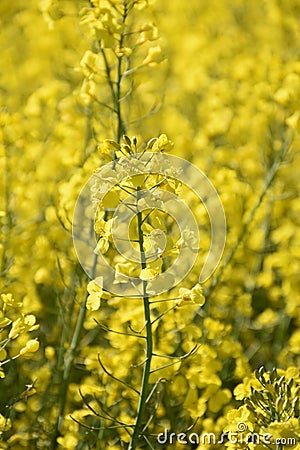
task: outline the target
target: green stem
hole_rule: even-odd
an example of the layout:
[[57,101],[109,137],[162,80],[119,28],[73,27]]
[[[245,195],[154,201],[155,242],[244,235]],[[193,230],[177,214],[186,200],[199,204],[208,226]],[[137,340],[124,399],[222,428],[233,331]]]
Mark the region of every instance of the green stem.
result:
[[3,236],[1,236],[3,249],[2,248],[2,253],[0,269],[0,276],[5,275],[9,268],[10,262],[7,256],[7,253],[9,249],[10,239],[11,234],[13,227],[13,217],[11,209],[11,195],[10,193],[14,191],[11,187],[11,169],[8,150],[9,143],[4,140],[3,150],[4,148],[4,169],[3,173],[4,193],[4,197],[5,225],[3,228]]
[[[105,69],[107,81],[111,92],[113,104],[113,108],[112,109],[116,115],[117,123],[116,134],[115,138],[117,142],[120,142],[121,138],[126,132],[124,122],[122,117],[121,104],[121,88],[123,75],[122,70],[122,63],[123,55],[116,55],[117,59],[117,63],[115,79],[114,81],[112,78],[111,70],[107,56],[104,48],[101,48],[101,53],[103,58]],[[127,1],[124,1],[124,10],[121,19],[122,25],[124,25],[128,15],[129,10],[128,9]],[[124,34],[121,33],[118,45],[120,50],[123,47],[124,41]]]
[[[86,302],[89,295],[87,291],[81,304],[75,327],[69,349],[66,351],[64,359],[64,368],[61,381],[61,386],[59,394],[59,398],[58,413],[56,427],[55,441],[60,432],[63,424],[66,401],[70,379],[71,370],[78,350],[78,345],[80,340],[86,313]],[[97,257],[96,253],[93,257],[93,261],[92,272],[94,274],[96,269],[97,261]],[[55,442],[53,444],[55,449]]]
[[[150,305],[149,298],[147,294],[147,281],[143,281],[143,298],[146,336],[146,359],[144,365],[139,400],[137,410],[136,420],[133,433],[129,445],[128,450],[135,450],[137,446],[141,430],[148,392],[149,379],[153,352],[153,344],[152,327],[150,313]],[[142,227],[143,222],[142,217],[142,212],[137,212],[139,246],[141,258],[141,268],[146,269],[146,259],[144,249],[144,241]]]
[[121,138],[125,133],[125,128],[122,117],[121,109],[121,105],[120,101],[121,97],[121,85],[122,75],[121,70],[122,58],[118,56],[117,74],[116,93],[115,106],[117,117],[117,142],[120,142]]
[[[121,86],[123,74],[122,73],[122,55],[117,57],[117,68],[116,81],[115,104],[115,108],[117,116],[117,142],[120,142],[121,137],[126,133],[125,128],[122,116],[121,109]],[[122,23],[124,26],[128,13],[127,3],[125,0],[124,5],[124,11],[122,17]],[[121,33],[119,43],[119,49],[122,49],[124,41],[124,35]]]
[[[111,76],[111,71],[107,58],[106,54],[105,49],[101,47],[101,52],[103,58],[105,69],[107,81],[110,88],[111,93],[112,97],[113,104],[115,104],[115,94],[114,87]],[[101,46],[101,42],[100,45]]]

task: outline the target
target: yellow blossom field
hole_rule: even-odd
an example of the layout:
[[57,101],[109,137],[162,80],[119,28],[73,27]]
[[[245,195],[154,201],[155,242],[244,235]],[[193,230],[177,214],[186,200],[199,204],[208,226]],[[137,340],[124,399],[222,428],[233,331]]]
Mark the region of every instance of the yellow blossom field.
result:
[[0,449],[137,450],[209,450],[300,449],[300,136],[300,3],[296,0],[163,0],[1,0],[0,5],[1,46],[0,101]]

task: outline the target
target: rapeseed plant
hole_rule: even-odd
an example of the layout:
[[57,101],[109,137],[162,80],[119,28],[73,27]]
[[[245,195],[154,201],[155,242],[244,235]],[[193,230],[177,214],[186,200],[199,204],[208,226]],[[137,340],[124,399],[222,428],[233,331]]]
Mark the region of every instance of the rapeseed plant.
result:
[[[199,443],[198,448],[270,448],[278,450],[295,438],[295,450],[299,447],[299,237],[299,34],[297,1],[278,2],[202,1],[84,0],[79,2],[48,0],[22,2],[18,1],[0,4],[3,73],[0,79],[0,153],[1,177],[0,224],[1,305],[0,314],[0,448],[132,449],[161,448],[156,436],[164,430],[176,433],[228,433],[224,444]],[[199,276],[211,243],[209,216],[200,200],[180,179],[180,173],[171,165],[158,174],[136,173],[114,180],[119,162],[133,161],[138,153],[156,159],[174,155],[194,164],[206,174],[217,189],[226,214],[227,240],[223,259],[213,277],[199,283]],[[93,176],[90,207],[86,214],[89,224],[95,213],[89,257],[95,264],[94,276],[87,277],[76,258],[71,235],[73,210],[82,187]],[[198,256],[187,276],[177,286],[167,272],[183,249]],[[200,246],[193,230],[181,230],[175,220],[184,206],[173,197],[183,200],[195,217],[200,236]],[[270,441],[232,442],[228,434],[245,431],[272,436]],[[116,276],[110,286],[96,267],[102,257],[114,267]],[[128,215],[128,224],[116,223],[114,215],[121,202],[127,212],[133,207],[135,218]],[[130,278],[142,298],[122,298],[120,293]],[[175,441],[164,448],[193,448]],[[120,249],[132,257],[130,263],[117,253]],[[167,199],[174,207],[175,219],[166,208]],[[130,249],[117,236],[132,241]],[[109,189],[102,198],[105,182]],[[112,172],[100,172],[108,166]]]

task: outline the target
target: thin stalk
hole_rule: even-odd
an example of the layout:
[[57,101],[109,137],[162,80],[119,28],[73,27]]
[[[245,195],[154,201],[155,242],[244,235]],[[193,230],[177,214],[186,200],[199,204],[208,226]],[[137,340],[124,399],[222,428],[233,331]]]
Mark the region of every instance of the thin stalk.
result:
[[8,271],[10,264],[7,258],[7,254],[9,247],[11,233],[13,226],[13,217],[11,209],[11,191],[12,193],[11,184],[11,168],[9,162],[9,158],[8,149],[9,143],[4,142],[3,148],[4,150],[4,173],[3,177],[4,189],[4,197],[5,225],[7,225],[3,227],[3,236],[1,236],[2,240],[3,249],[2,253],[0,271],[0,275],[4,275]]
[[[117,57],[117,68],[116,81],[115,104],[115,108],[117,116],[117,142],[120,142],[121,138],[125,132],[125,128],[122,116],[121,109],[121,87],[123,74],[122,73],[122,61],[123,57],[121,55]],[[124,24],[126,20],[128,14],[128,10],[126,2],[124,2],[124,11],[122,17],[122,24]],[[123,45],[124,38],[124,34],[120,34],[119,49],[122,49]]]
[[[123,75],[122,70],[122,65],[123,55],[116,55],[117,59],[117,65],[116,69],[115,80],[112,79],[112,75],[111,70],[107,56],[104,48],[101,48],[101,53],[103,58],[105,69],[107,81],[112,95],[113,106],[111,109],[116,115],[116,133],[115,140],[119,143],[122,137],[126,132],[121,109],[121,103],[122,93],[121,91]],[[127,18],[129,10],[128,9],[127,3],[125,0],[124,5],[124,10],[122,14],[121,19],[122,24],[124,24]],[[118,45],[120,49],[123,47],[125,34],[121,34]]]
[[[60,385],[58,396],[58,410],[55,427],[53,435],[52,447],[53,449],[57,447],[56,440],[61,431],[63,422],[67,396],[69,386],[71,370],[76,356],[85,318],[86,310],[86,303],[88,295],[87,291],[81,304],[79,312],[69,348],[66,351],[64,346],[66,342],[68,342],[69,331],[71,328],[72,317],[74,309],[74,302],[71,303],[70,310],[65,309],[61,312],[64,314],[68,312],[69,319],[67,324],[63,316],[62,320],[62,333],[58,355],[57,367],[58,371],[58,377]],[[91,136],[91,122],[90,113],[87,113],[84,146],[87,146]],[[93,260],[92,273],[95,273],[97,262],[97,255],[93,254]],[[91,223],[90,233],[93,233],[93,223]],[[64,293],[65,295],[68,291],[68,287],[66,287]]]
[[[115,103],[115,93],[113,84],[111,76],[111,71],[107,57],[105,51],[105,49],[101,47],[101,52],[103,58],[105,69],[107,81],[110,88],[113,103]],[[101,46],[101,42],[100,45]]]
[[125,133],[125,128],[122,117],[121,110],[121,104],[120,100],[121,96],[121,86],[122,74],[121,72],[122,58],[118,56],[117,71],[116,96],[115,105],[117,117],[117,142],[120,142],[121,138]]
[[[152,329],[149,298],[147,294],[147,281],[143,281],[143,298],[145,322],[146,338],[146,357],[143,372],[140,393],[134,430],[129,445],[128,450],[135,450],[137,446],[141,431],[144,412],[148,394],[149,378],[151,371],[151,362],[153,354],[153,342]],[[143,221],[141,212],[137,213],[138,228],[139,248],[140,252],[141,268],[146,269],[146,259],[144,249],[144,240],[142,228]]]
[[[70,376],[73,365],[78,349],[78,345],[80,340],[86,313],[86,302],[89,295],[87,291],[81,304],[75,327],[69,349],[66,352],[64,359],[64,368],[59,395],[58,415],[56,427],[56,431],[55,440],[61,430],[63,422],[67,395],[70,381]],[[94,253],[93,260],[92,273],[94,274],[96,269],[97,261],[97,255]],[[53,444],[55,449],[55,441]]]

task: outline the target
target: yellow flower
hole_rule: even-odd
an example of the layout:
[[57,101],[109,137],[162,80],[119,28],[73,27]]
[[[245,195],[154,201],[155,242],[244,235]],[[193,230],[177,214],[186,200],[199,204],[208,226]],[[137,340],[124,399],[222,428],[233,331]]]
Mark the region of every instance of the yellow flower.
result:
[[75,436],[71,433],[68,433],[63,436],[65,437],[58,437],[57,440],[59,446],[65,449],[69,449],[71,450],[75,448],[76,448],[78,441],[77,437]]
[[[106,221],[101,218],[97,219],[96,220],[94,226],[95,232],[100,236],[96,246],[95,253],[99,252],[103,254],[104,254],[108,251],[109,247],[109,240],[111,236],[114,219],[110,219]],[[115,193],[111,192],[114,195],[111,197],[111,201],[115,201]]]
[[121,47],[121,49],[118,45],[115,49],[115,52],[118,57],[126,56],[130,56],[132,53],[132,49],[128,47]]
[[158,37],[158,31],[156,26],[150,23],[147,23],[142,26],[140,35],[137,43],[140,44],[142,44],[147,41],[152,41],[157,39]]
[[158,274],[158,272],[154,270],[149,268],[144,268],[146,269],[142,269],[140,273],[140,279],[145,281],[150,280],[151,280],[157,276]]
[[2,293],[1,298],[5,305],[6,305],[9,307],[18,308],[22,307],[22,302],[20,301],[16,301],[11,293],[7,293],[9,294],[3,294]]
[[155,152],[163,152],[171,150],[174,145],[174,143],[170,140],[168,138],[166,134],[161,134],[158,138],[154,140],[151,146],[151,150]]
[[88,296],[86,304],[86,308],[91,311],[94,311],[99,309],[101,305],[101,296],[95,293],[93,293]]
[[191,289],[181,288],[179,289],[179,293],[180,299],[176,302],[177,306],[184,306],[189,303],[194,303],[200,306],[203,306],[205,302],[205,299],[201,285],[198,283]]
[[34,315],[30,314],[17,319],[13,322],[12,327],[8,336],[10,340],[11,339],[16,339],[19,335],[24,333],[24,332],[37,330],[39,327],[39,325],[36,325],[36,319]]
[[236,410],[231,410],[227,413],[226,417],[228,424],[224,429],[225,432],[230,432],[234,433],[245,432],[245,433],[254,431],[253,417],[250,412],[244,404],[243,406]]
[[216,392],[210,399],[208,404],[208,408],[211,412],[215,413],[221,410],[223,406],[229,403],[232,397],[232,395],[229,389],[221,389]]
[[6,359],[7,355],[7,353],[5,349],[3,347],[0,351],[0,361],[4,361]]
[[90,78],[93,74],[98,72],[101,68],[99,55],[94,53],[89,50],[87,50],[84,55],[80,63],[81,68],[85,77]]
[[274,99],[280,104],[284,106],[287,104],[290,98],[290,92],[287,88],[283,87],[281,87],[276,91],[274,95]]
[[294,113],[285,120],[286,124],[291,128],[295,130],[297,130],[299,129],[300,119],[300,111],[297,111]]
[[0,415],[0,441],[1,439],[1,433],[10,429],[11,427],[11,420],[5,417],[1,414]]
[[269,424],[269,425],[266,429],[267,433],[271,434],[272,438],[275,439],[290,438],[294,438],[296,443],[300,438],[300,429],[299,422],[298,418],[294,417],[284,422],[275,421]]
[[103,295],[102,281],[101,278],[99,280],[98,278],[99,284],[94,280],[93,280],[88,283],[87,290],[89,294],[87,298],[86,307],[89,310],[94,311],[99,309],[101,304],[101,299]]
[[5,317],[2,311],[0,311],[0,328],[3,328],[11,324],[12,322],[9,318]]
[[270,327],[275,326],[278,322],[278,317],[277,313],[270,308],[268,308],[264,311],[256,318],[255,323],[259,328],[266,327]]
[[160,46],[158,44],[157,46],[151,47],[149,48],[148,53],[144,60],[142,64],[145,65],[154,65],[159,63],[163,61],[165,58],[162,53],[162,50]]
[[23,356],[27,354],[28,353],[34,353],[38,351],[39,347],[39,343],[37,339],[32,339],[34,340],[30,340],[26,343],[25,347],[22,348],[19,353]]

